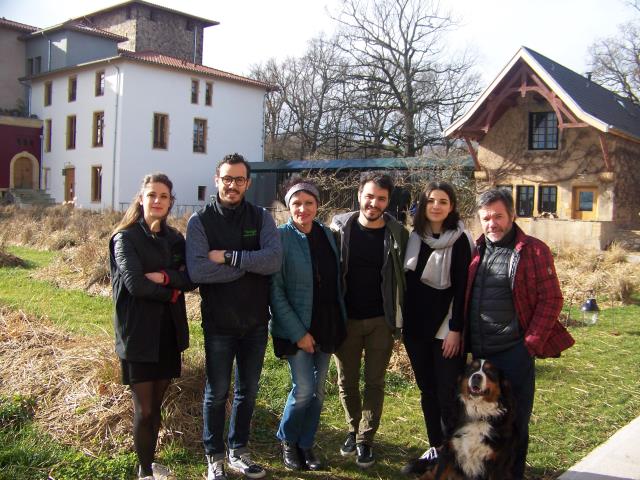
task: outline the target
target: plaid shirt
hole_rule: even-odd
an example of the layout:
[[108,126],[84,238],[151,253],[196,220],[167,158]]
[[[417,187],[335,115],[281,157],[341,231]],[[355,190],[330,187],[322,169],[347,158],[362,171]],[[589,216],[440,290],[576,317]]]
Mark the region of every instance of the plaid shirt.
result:
[[[524,334],[524,342],[530,354],[539,358],[558,357],[562,351],[572,346],[575,341],[558,319],[563,303],[563,298],[550,249],[544,242],[525,234],[514,222],[513,226],[516,230],[516,240],[513,267],[509,272],[515,309]],[[483,234],[476,242],[478,247],[470,263],[466,297],[466,307],[467,317],[474,280],[485,248],[485,238]]]

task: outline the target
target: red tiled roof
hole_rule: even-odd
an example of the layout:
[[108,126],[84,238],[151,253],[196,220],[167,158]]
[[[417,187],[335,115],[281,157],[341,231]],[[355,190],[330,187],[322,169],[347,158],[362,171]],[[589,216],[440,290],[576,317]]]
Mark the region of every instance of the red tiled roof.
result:
[[0,25],[11,29],[26,33],[30,33],[39,29],[36,27],[21,23],[10,20],[3,17],[0,20]]
[[50,32],[60,30],[71,30],[105,38],[119,42],[127,41],[128,38],[108,31],[91,26],[83,22],[75,20],[71,20],[60,24],[42,29],[38,29],[21,38],[26,38],[36,36],[42,32]]
[[275,90],[277,87],[271,84],[209,67],[151,51],[134,52],[122,49],[118,49],[122,57],[146,63],[160,65],[194,73],[201,74],[254,86],[271,91]]

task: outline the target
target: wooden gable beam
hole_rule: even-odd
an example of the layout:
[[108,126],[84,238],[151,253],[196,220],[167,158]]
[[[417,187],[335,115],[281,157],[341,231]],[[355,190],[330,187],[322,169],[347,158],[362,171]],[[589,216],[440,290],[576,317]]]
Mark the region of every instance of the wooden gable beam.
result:
[[606,137],[604,133],[600,132],[599,133],[599,137],[601,149],[602,149],[603,157],[605,165],[607,171],[610,172],[612,171],[612,167],[610,158],[609,154],[608,145],[606,141]]
[[463,136],[470,154],[473,160],[474,164],[474,169],[475,171],[479,171],[481,170],[480,165],[478,160],[478,156],[477,152],[473,146],[469,137],[468,135]]

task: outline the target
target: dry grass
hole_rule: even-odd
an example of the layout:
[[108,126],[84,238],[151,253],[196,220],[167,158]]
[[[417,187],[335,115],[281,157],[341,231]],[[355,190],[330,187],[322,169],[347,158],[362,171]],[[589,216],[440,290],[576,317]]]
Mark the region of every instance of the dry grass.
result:
[[632,294],[640,289],[640,265],[627,262],[627,252],[620,246],[614,243],[608,251],[599,251],[566,247],[556,252],[555,261],[565,300],[565,307],[580,305],[588,296],[594,296],[601,302],[606,302],[608,306],[618,306],[622,304],[628,304],[632,302]]
[[[0,395],[19,394],[36,399],[35,419],[41,427],[62,443],[79,446],[92,453],[129,450],[131,446],[132,403],[129,389],[119,382],[120,369],[117,357],[113,351],[113,340],[107,335],[89,337],[70,335],[52,325],[45,319],[36,319],[19,312],[13,312],[3,308],[0,315]],[[182,377],[171,385],[164,403],[165,420],[161,434],[161,442],[179,436],[184,444],[193,447],[200,444],[201,432],[200,416],[204,376],[200,362],[185,362]]]

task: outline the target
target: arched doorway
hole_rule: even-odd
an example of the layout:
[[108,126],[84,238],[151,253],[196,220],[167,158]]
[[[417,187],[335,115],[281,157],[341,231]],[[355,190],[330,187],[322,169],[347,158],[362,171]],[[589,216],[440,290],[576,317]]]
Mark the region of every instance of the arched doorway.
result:
[[36,158],[31,154],[27,152],[21,152],[13,157],[10,163],[10,188],[17,189],[38,189],[38,176],[39,164]]

